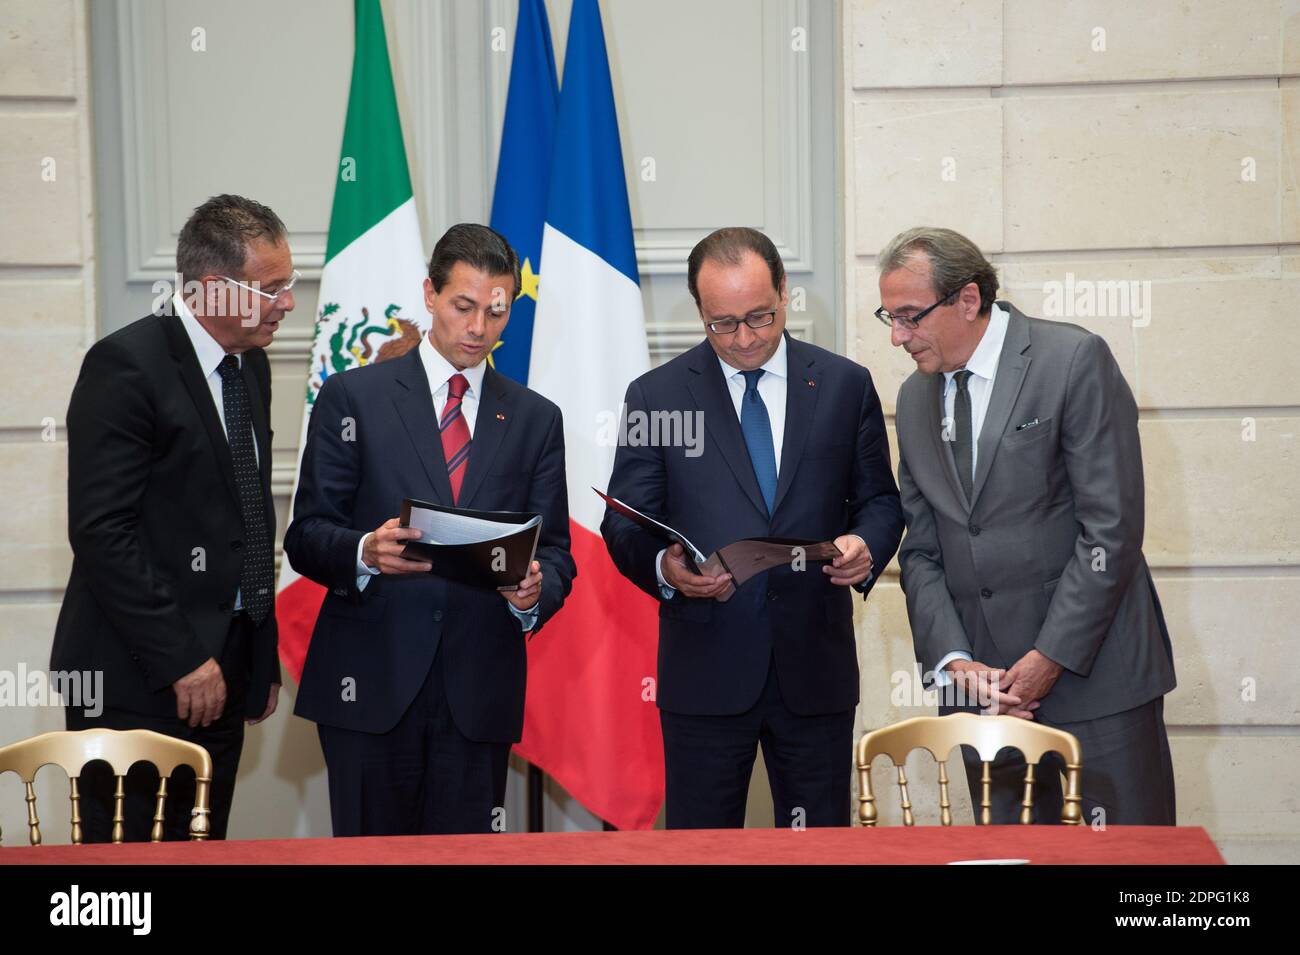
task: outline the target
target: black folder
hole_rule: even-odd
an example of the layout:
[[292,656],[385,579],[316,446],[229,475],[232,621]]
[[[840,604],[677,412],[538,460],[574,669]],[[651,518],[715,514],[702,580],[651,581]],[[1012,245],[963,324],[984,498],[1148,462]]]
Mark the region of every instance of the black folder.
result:
[[686,565],[694,573],[713,577],[727,572],[732,578],[732,585],[714,599],[724,603],[733,596],[737,588],[762,571],[788,563],[805,568],[807,563],[831,561],[842,553],[832,541],[816,541],[805,539],[768,537],[737,540],[706,556],[680,532],[619,500],[592,488],[605,501],[609,508],[637,524],[668,544],[677,543],[683,547]]
[[400,515],[400,526],[420,528],[425,536],[408,542],[403,552],[403,558],[431,563],[433,575],[482,589],[512,592],[527,574],[536,551],[542,519],[538,513],[477,510],[449,507],[413,499],[404,499]]

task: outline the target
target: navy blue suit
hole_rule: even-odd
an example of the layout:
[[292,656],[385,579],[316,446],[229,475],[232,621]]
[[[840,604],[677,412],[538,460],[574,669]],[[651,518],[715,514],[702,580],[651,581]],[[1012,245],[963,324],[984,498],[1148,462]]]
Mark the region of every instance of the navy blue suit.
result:
[[[313,635],[297,698],[296,714],[321,724],[327,764],[331,757],[329,727],[349,731],[359,763],[367,763],[363,734],[372,734],[375,747],[389,745],[379,738],[435,711],[444,729],[454,729],[469,742],[496,744],[492,775],[504,783],[504,760],[522,732],[527,660],[522,627],[501,595],[430,575],[377,575],[357,589],[357,549],[362,536],[398,514],[404,497],[453,504],[429,383],[416,348],[399,358],[330,376],[318,394],[311,417],[285,553],[296,571],[328,588]],[[457,506],[485,510],[535,511],[543,516],[536,557],[544,573],[536,633],[562,605],[577,571],[571,556],[561,412],[553,403],[489,368],[485,374],[468,464]],[[336,834],[360,824],[334,813]],[[336,794],[336,767],[330,766],[332,809]]]
[[[833,784],[824,786],[825,818],[847,824],[852,714],[860,693],[850,590],[831,583],[817,563],[800,572],[784,566],[762,573],[741,586],[728,602],[689,598],[678,592],[665,601],[656,577],[656,558],[664,542],[608,509],[601,532],[618,570],[661,603],[657,696],[664,728],[670,827],[740,825],[744,811],[746,733],[749,766],[761,739],[776,800],[778,825],[785,823],[783,804],[808,808],[799,778],[801,760],[785,760],[789,773],[777,768],[791,739],[818,737],[834,750],[823,762],[835,764]],[[681,531],[706,555],[736,539],[767,536],[825,540],[856,533],[867,543],[873,558],[872,575],[857,588],[864,597],[898,548],[904,523],[879,401],[867,369],[838,355],[787,337],[787,402],[779,474],[772,515],[768,514],[719,360],[708,340],[630,384],[625,401],[627,413],[660,411],[703,412],[706,436],[701,454],[691,458],[683,447],[619,446],[608,493]],[[708,766],[707,738],[717,727],[719,758],[730,766]],[[718,717],[750,718],[745,730]],[[773,730],[771,712],[779,712],[785,724]]]

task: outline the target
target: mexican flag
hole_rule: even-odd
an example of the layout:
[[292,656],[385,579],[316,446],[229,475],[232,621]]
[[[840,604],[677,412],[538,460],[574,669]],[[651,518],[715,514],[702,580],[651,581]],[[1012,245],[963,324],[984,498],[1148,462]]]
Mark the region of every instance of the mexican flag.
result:
[[[423,302],[422,283],[427,274],[398,111],[379,0],[355,0],[355,50],[348,105],[322,275],[299,446],[299,466],[313,402],[325,378],[354,367],[398,357],[417,345],[430,320]],[[299,576],[285,559],[281,566],[276,603],[281,663],[297,682],[325,589]]]

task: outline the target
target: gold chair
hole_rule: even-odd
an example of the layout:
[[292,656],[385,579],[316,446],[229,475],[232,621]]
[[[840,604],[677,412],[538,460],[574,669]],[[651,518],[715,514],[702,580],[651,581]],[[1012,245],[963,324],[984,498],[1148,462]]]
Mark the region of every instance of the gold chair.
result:
[[131,766],[140,761],[152,763],[161,775],[151,833],[151,842],[161,842],[168,780],[176,768],[184,764],[193,768],[196,778],[196,791],[189,832],[191,841],[207,840],[209,829],[209,791],[212,775],[212,758],[202,746],[148,730],[119,731],[98,728],[89,730],[51,732],[0,748],[0,775],[10,771],[16,772],[25,784],[30,844],[39,846],[42,840],[33,785],[37,771],[43,766],[53,764],[63,768],[70,778],[72,843],[81,845],[82,837],[78,782],[82,768],[91,761],[102,760],[110,765],[116,775],[112,843],[123,843],[125,777]]
[[1032,820],[1034,772],[1044,753],[1055,751],[1066,760],[1066,791],[1060,822],[1074,826],[1083,822],[1079,789],[1082,759],[1080,742],[1072,734],[1013,716],[979,716],[968,712],[939,717],[916,717],[865,734],[858,743],[856,758],[860,788],[858,818],[861,826],[876,826],[877,813],[870,775],[872,759],[881,754],[888,755],[897,770],[905,826],[915,825],[904,766],[908,754],[915,749],[926,749],[938,763],[942,825],[951,826],[952,818],[945,761],[953,748],[963,744],[975,747],[983,763],[980,815],[982,824],[991,824],[991,762],[1002,747],[1018,748],[1027,763],[1020,823],[1029,824]]

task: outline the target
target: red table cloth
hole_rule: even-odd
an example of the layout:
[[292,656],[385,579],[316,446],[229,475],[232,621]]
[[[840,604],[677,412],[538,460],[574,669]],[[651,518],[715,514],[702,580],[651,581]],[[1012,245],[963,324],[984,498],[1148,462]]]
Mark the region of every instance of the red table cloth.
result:
[[1187,865],[1224,864],[1208,834],[1200,827],[1110,827],[1106,830],[1055,826],[962,826],[958,827],[699,830],[380,837],[337,839],[237,840],[224,842],[65,846],[12,846],[0,848],[0,864],[193,864],[210,865],[237,864],[755,864],[816,865],[825,864],[943,864],[960,860],[1021,858],[1035,864],[1142,864]]

